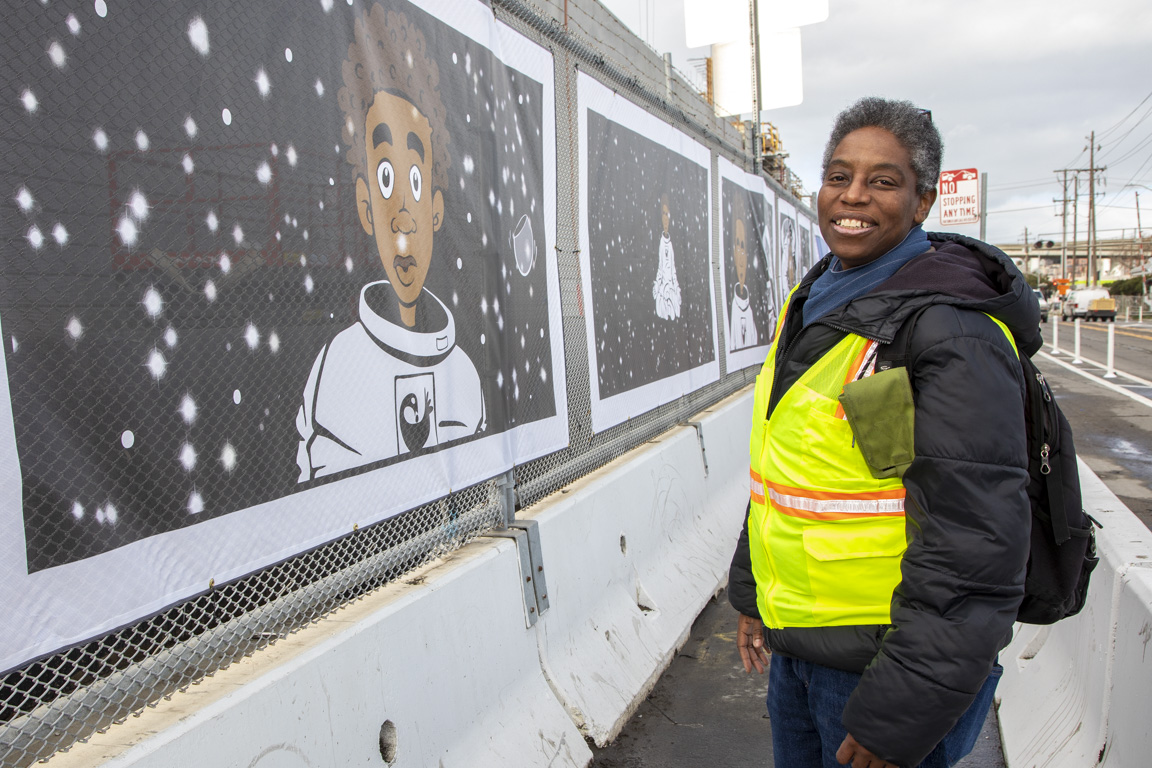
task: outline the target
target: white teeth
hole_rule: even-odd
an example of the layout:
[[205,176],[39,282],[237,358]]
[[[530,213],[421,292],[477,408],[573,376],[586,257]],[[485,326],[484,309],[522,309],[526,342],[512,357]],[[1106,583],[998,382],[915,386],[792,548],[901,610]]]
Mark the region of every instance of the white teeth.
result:
[[836,225],[845,228],[862,229],[871,226],[859,220],[846,219],[835,221]]

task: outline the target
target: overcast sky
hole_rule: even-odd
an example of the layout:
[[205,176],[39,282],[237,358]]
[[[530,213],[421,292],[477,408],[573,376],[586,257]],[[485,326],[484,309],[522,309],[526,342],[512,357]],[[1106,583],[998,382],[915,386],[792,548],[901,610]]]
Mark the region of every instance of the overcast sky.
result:
[[[1152,87],[1152,9],[1147,0],[831,0],[829,21],[803,28],[804,104],[765,113],[779,130],[790,165],[810,193],[819,187],[822,149],[835,113],[863,95],[908,99],[931,111],[945,141],[944,170],[973,167],[989,174],[988,240],[998,243],[1023,243],[1025,227],[1032,242],[1041,237],[1059,242],[1061,185],[1054,169],[1089,167],[1088,135],[1097,132],[1097,165],[1107,166],[1098,215],[1098,237],[1131,237],[1138,221],[1134,193],[1139,191],[1144,234],[1152,236],[1152,190],[1124,185],[1152,185]],[[658,51],[671,51],[676,68],[692,77],[690,58],[707,57],[709,48],[685,48],[682,0],[603,0],[604,4]],[[1080,234],[1083,239],[1087,221],[1087,173],[1081,175]],[[925,227],[940,230],[938,211],[934,208]],[[978,224],[949,228],[975,237]],[[1072,218],[1069,204],[1068,237],[1072,236]]]

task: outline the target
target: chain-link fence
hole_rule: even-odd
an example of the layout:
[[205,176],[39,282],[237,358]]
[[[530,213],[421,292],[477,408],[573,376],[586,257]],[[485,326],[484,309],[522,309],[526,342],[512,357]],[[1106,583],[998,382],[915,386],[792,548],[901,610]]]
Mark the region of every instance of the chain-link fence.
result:
[[[350,257],[317,263],[314,253],[353,254],[371,245],[352,216],[351,184],[338,183],[346,147],[329,140],[343,129],[340,110],[316,111],[317,136],[271,149],[242,145],[173,155],[122,153],[106,146],[115,125],[142,152],[164,140],[146,129],[150,115],[123,117],[116,94],[144,91],[135,101],[162,104],[175,97],[164,89],[253,88],[265,99],[278,88],[331,96],[341,82],[340,61],[313,81],[294,83],[274,70],[212,72],[221,82],[188,82],[178,56],[166,56],[142,33],[105,35],[99,58],[82,59],[80,43],[115,13],[101,0],[77,10],[29,3],[9,15],[4,33],[6,98],[0,142],[18,158],[33,157],[38,143],[95,147],[100,156],[89,167],[39,166],[2,172],[13,193],[4,214],[1,301],[8,366],[18,435],[51,434],[51,413],[69,413],[75,422],[64,431],[78,441],[109,422],[126,450],[146,436],[146,429],[126,430],[114,417],[152,394],[110,393],[102,361],[120,360],[118,350],[98,346],[82,363],[49,353],[33,359],[76,384],[68,393],[38,393],[18,354],[32,344],[43,297],[90,295],[85,311],[67,320],[65,341],[74,346],[93,336],[131,340],[154,383],[175,376],[177,353],[193,332],[165,324],[183,305],[215,308],[194,326],[208,340],[187,364],[187,387],[230,363],[233,345],[299,366],[291,350],[311,325],[332,319],[288,296],[335,296],[328,305],[346,303],[343,279],[361,266]],[[115,723],[507,521],[506,482],[514,482],[516,509],[526,508],[752,382],[756,368],[728,372],[721,329],[719,381],[598,433],[592,430],[588,345],[581,292],[577,76],[583,71],[712,149],[711,200],[718,197],[717,157],[750,167],[742,136],[652,51],[592,0],[551,0],[538,6],[521,0],[492,0],[491,14],[552,53],[555,90],[556,200],[555,230],[568,419],[566,448],[516,466],[512,473],[460,489],[242,577],[216,585],[139,621],[9,670],[0,680],[0,764],[25,767]],[[184,465],[178,483],[154,465],[117,465],[119,471],[149,475],[143,504],[162,506],[172,498],[194,519],[122,533],[123,504],[50,498],[60,487],[80,489],[86,461],[58,440],[29,444],[43,460],[42,487],[29,482],[27,450],[21,454],[26,510],[39,492],[47,503],[71,505],[72,524],[96,526],[101,536],[83,537],[58,521],[26,524],[29,558],[43,571],[121,546],[125,534],[134,541],[188,526],[205,515],[245,509],[264,498],[258,489],[285,470],[254,456],[242,478],[235,468],[251,455],[228,428],[245,419],[237,433],[287,429],[293,446],[292,415],[299,405],[291,396],[251,415],[227,415],[196,443],[189,435],[213,404],[184,395],[177,410],[187,429],[168,437],[164,449]],[[73,114],[46,134],[30,131],[27,118],[53,109],[53,80],[101,67],[110,81],[99,119]],[[74,246],[89,234],[85,218],[113,221],[113,274],[91,272],[81,259],[60,261],[50,274],[24,272],[18,263],[19,254]],[[300,16],[297,6],[286,2],[262,9],[226,6],[230,24],[251,30],[251,46],[276,46],[276,37],[262,29]],[[194,51],[216,46],[191,6],[176,14]],[[122,304],[140,305],[153,324],[146,339],[114,310]],[[146,223],[162,236],[147,253],[133,247]],[[103,202],[85,203],[76,189],[86,183],[109,191]],[[186,476],[207,463],[211,444],[214,474],[189,487]],[[271,264],[284,272],[272,283],[244,279]],[[719,259],[711,264],[717,312],[723,313]],[[219,395],[236,406],[253,397],[239,385]],[[189,139],[206,130],[190,117],[175,122]],[[308,169],[307,182],[278,184],[287,169]],[[210,335],[224,325],[248,329],[240,339]],[[523,354],[547,355],[547,339],[542,332]],[[720,253],[720,217],[712,216],[711,253]],[[46,49],[17,39],[45,30]],[[510,411],[509,424],[538,418],[530,411]],[[451,163],[473,163],[458,140]],[[260,302],[269,307],[260,323],[247,319]],[[227,252],[207,240],[223,235],[233,238]],[[276,49],[276,57],[292,61],[293,51]],[[151,197],[136,195],[147,179]],[[318,0],[326,14],[332,1]]]

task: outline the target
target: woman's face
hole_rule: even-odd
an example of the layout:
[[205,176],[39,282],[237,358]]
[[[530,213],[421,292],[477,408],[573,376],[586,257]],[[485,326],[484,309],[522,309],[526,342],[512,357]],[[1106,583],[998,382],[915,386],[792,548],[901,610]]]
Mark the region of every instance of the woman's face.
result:
[[935,188],[922,194],[916,192],[916,175],[911,165],[910,154],[890,131],[875,127],[867,127],[848,133],[834,150],[819,192],[817,206],[821,232],[830,249],[840,260],[845,268],[860,266],[879,258],[901,242],[912,227],[925,221],[936,196]]

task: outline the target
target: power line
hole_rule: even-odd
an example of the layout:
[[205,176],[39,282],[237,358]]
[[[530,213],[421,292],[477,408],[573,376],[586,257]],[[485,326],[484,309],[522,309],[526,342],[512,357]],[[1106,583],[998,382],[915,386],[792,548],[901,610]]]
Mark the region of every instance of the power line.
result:
[[[1152,112],[1152,106],[1150,106],[1141,119],[1130,128],[1121,136],[1111,144],[1108,150],[1106,150],[1102,153],[1102,157],[1119,148],[1119,147],[1123,142]],[[1152,136],[1152,132],[1145,137],[1145,141],[1150,136]]]
[[1048,186],[1058,182],[1058,180],[1043,180],[1045,181],[1028,182],[1012,183],[997,185],[990,185],[990,190],[1003,191],[1008,191],[1033,187]]
[[1136,112],[1140,107],[1152,97],[1152,91],[1150,91],[1133,110],[1112,126],[1101,132],[1101,138],[1117,128]]
[[991,210],[986,213],[989,215],[1004,213],[1046,209],[1050,207],[1050,205],[1044,205],[1040,206],[1037,206],[1013,209]]

